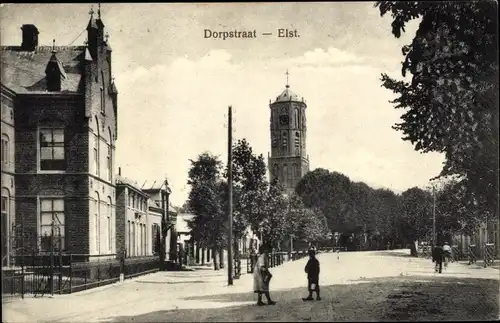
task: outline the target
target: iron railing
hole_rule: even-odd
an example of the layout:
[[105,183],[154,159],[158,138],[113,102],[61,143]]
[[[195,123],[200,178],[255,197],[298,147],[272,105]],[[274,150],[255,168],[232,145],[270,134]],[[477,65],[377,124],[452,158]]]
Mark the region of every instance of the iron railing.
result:
[[2,296],[8,299],[22,297],[28,294],[35,296],[42,296],[46,294],[67,294],[110,284],[126,279],[158,271],[160,267],[159,256],[150,256],[127,258],[122,255],[111,254],[98,256],[85,254],[68,254],[60,255],[49,261],[50,257],[45,254],[38,253],[33,255],[14,256],[17,266],[2,269]]

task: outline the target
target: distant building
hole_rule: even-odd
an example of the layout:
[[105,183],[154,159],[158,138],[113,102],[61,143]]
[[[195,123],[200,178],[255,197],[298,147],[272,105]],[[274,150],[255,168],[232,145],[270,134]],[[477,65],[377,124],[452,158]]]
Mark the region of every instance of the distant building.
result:
[[[52,222],[59,237],[54,248],[74,253],[94,255],[115,253],[115,182],[114,175],[115,143],[117,139],[117,91],[112,75],[112,52],[99,10],[96,18],[92,12],[87,27],[87,42],[85,46],[38,46],[39,30],[33,25],[23,25],[21,46],[1,46],[2,166],[2,234],[4,247],[2,258],[4,265],[12,249],[12,241],[16,241],[16,246],[29,250],[48,251]],[[22,228],[23,235],[11,231],[12,225]]]
[[167,202],[168,204],[168,212],[165,220],[167,225],[166,248],[166,260],[177,260],[175,259],[170,259],[177,257],[175,256],[177,245],[177,236],[175,232],[177,220],[177,212],[170,204],[168,198],[171,193],[170,189],[167,190],[163,185],[157,188],[142,189],[150,196],[148,203],[149,219],[149,226],[151,231],[152,253],[156,255],[160,252],[158,238],[161,238],[161,220],[165,212]]
[[303,98],[292,92],[287,82],[285,89],[276,99],[274,102],[269,104],[271,118],[270,119],[271,151],[268,161],[270,180],[278,179],[288,194],[294,192],[296,186],[300,180],[309,170],[309,158],[306,152],[306,110],[307,106]]
[[475,232],[472,236],[468,235],[458,234],[453,237],[453,241],[448,242],[457,246],[461,251],[465,253],[468,249],[471,244],[477,246],[479,253],[478,257],[479,255],[482,259],[484,250],[483,249],[486,243],[490,243],[494,244],[497,257],[500,256],[499,249],[499,243],[500,245],[499,236],[499,219],[495,219],[497,220],[491,221],[487,226],[484,221]]

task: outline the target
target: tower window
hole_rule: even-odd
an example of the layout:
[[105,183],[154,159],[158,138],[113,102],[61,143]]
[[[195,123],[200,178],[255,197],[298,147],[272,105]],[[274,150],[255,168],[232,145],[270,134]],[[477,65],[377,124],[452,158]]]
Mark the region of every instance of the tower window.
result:
[[298,132],[296,132],[295,137],[295,142],[294,140],[295,146],[296,147],[300,147],[300,133]]

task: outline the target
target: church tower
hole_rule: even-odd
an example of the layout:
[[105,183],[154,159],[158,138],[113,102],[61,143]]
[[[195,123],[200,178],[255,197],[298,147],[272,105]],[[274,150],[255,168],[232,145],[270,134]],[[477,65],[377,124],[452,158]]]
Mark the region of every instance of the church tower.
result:
[[284,90],[276,99],[272,104],[270,100],[270,121],[271,151],[268,161],[270,180],[278,179],[285,189],[288,194],[294,192],[296,186],[300,180],[309,170],[309,159],[306,153],[306,104],[303,98],[291,91],[288,82],[288,71],[286,71],[287,83]]

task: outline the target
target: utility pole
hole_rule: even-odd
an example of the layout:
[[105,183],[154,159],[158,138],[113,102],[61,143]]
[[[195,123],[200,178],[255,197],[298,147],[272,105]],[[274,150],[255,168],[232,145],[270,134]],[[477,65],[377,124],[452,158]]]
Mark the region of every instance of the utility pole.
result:
[[228,285],[233,285],[233,259],[232,254],[233,232],[233,219],[232,212],[233,204],[232,187],[233,183],[232,172],[232,108],[230,105],[228,108],[228,185],[229,207],[228,214],[229,218],[228,251]]
[[436,200],[435,187],[434,184],[432,188],[433,204],[433,231],[432,235],[433,246],[435,246],[437,242],[436,239]]

